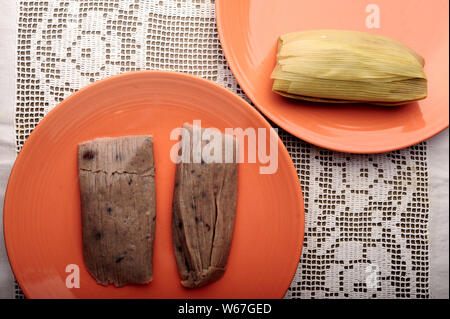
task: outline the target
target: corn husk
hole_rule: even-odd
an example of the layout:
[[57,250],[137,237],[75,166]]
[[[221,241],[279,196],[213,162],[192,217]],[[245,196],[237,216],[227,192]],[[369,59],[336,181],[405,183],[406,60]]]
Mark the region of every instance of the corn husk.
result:
[[357,103],[361,102],[385,105],[399,105],[426,98],[427,94],[427,79],[423,69],[425,61],[421,56],[403,44],[392,39],[362,32],[331,30],[317,30],[284,34],[279,40],[276,66],[270,78],[274,79],[273,91],[283,96],[296,99],[319,102],[342,103]]

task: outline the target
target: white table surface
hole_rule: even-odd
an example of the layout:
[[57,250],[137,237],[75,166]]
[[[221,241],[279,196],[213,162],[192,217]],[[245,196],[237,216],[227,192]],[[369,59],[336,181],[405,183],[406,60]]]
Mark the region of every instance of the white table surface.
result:
[[[2,223],[4,194],[10,171],[16,156],[15,148],[14,125],[15,89],[15,70],[16,28],[17,10],[15,1],[3,1],[0,13],[0,137],[0,233],[0,298],[14,298],[14,278],[9,265],[4,245]],[[448,129],[429,140],[428,155],[430,186],[430,227],[431,259],[431,298],[449,298],[449,226],[448,222],[449,216],[449,131]]]

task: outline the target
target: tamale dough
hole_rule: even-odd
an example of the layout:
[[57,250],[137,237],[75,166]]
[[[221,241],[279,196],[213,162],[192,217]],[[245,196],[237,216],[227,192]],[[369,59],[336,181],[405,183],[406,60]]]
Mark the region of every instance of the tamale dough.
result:
[[83,251],[85,263],[90,274],[102,285],[107,285],[111,283],[118,287],[130,284],[145,284],[152,281],[152,255],[156,217],[153,148],[153,141],[151,136],[126,136],[115,138],[102,138],[80,143],[78,148],[79,181],[81,197]]

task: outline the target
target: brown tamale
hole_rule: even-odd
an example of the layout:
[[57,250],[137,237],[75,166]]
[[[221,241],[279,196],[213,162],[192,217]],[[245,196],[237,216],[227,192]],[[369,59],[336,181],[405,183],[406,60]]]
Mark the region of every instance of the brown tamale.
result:
[[156,216],[153,150],[153,141],[151,136],[126,136],[117,138],[102,138],[84,142],[79,144],[78,149],[79,181],[81,197],[82,217],[82,231],[84,260],[88,270],[98,283],[104,285],[113,284],[118,287],[130,284],[145,284],[152,281],[152,256]]
[[[238,176],[238,165],[236,160],[237,144],[236,139],[221,134],[222,162],[207,162],[201,155],[208,142],[203,140],[194,147],[194,127],[185,123],[181,140],[181,150],[184,158],[177,166],[173,203],[172,230],[175,255],[179,273],[182,279],[181,283],[184,287],[191,288],[203,286],[219,279],[225,273],[233,233],[237,198]],[[232,161],[224,162],[228,154]],[[199,163],[194,161],[195,156],[201,159]],[[189,156],[185,156],[186,149],[190,149]],[[206,132],[202,128],[201,133]]]

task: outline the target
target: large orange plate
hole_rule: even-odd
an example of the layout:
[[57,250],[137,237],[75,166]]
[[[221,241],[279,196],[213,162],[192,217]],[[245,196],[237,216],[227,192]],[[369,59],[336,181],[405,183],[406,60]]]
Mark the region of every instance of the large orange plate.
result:
[[[253,108],[237,96],[215,84],[192,76],[174,73],[145,71],[116,76],[95,83],[68,97],[45,117],[27,140],[14,165],[7,189],[4,207],[4,233],[8,255],[15,275],[26,296],[33,298],[278,298],[284,295],[294,275],[301,252],[304,230],[304,212],[300,185],[296,171],[286,149],[278,138],[279,168],[274,175],[259,175],[259,164],[239,164],[239,190],[234,234],[227,271],[220,280],[203,288],[188,290],[181,286],[172,249],[171,228],[171,207],[175,170],[175,164],[169,159],[170,148],[177,142],[169,140],[171,130],[199,118],[203,127],[228,128],[270,128],[268,122]],[[156,233],[154,252],[154,281],[149,285],[118,288],[98,285],[84,267],[82,252],[80,198],[77,173],[77,143],[98,137],[128,135],[152,134],[154,138],[157,210]],[[67,289],[66,284],[66,267],[70,264],[80,265],[80,288]]]
[[[406,147],[427,139],[449,126],[449,0],[379,0],[375,1],[335,0],[216,0],[216,12],[218,29],[223,50],[232,71],[241,87],[258,108],[277,124],[297,137],[325,148],[346,152],[363,153],[375,153],[389,151]],[[394,108],[365,105],[336,105],[300,102],[289,100],[272,93],[271,88],[273,81],[269,78],[276,61],[277,38],[283,33],[312,29],[341,29],[363,31],[388,36],[403,42],[424,56],[426,60],[425,70],[429,80],[429,95],[427,99],[420,102]],[[380,10],[380,29],[370,29],[366,28],[367,5],[375,2]]]

